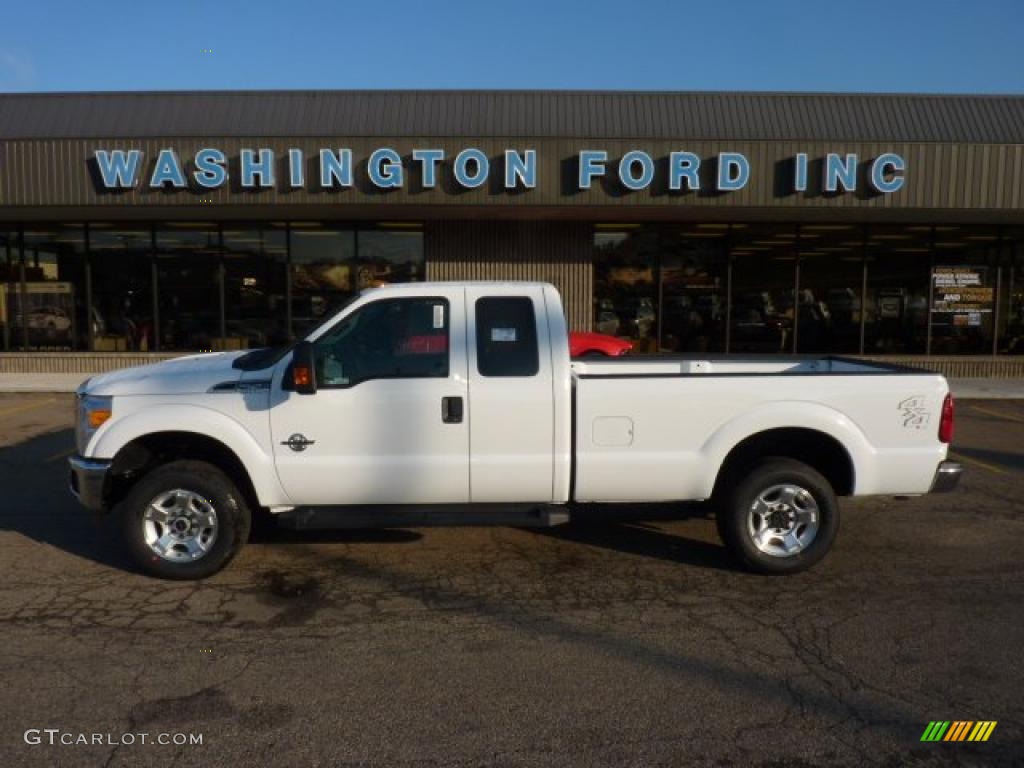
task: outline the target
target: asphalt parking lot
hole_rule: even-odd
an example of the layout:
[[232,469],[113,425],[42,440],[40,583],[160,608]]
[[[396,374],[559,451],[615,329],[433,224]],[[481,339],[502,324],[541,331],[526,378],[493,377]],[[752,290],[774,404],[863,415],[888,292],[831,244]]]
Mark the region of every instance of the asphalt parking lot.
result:
[[[837,547],[817,570],[788,578],[764,578],[736,571],[716,539],[713,521],[702,506],[643,510],[643,519],[598,518],[544,531],[494,528],[262,533],[227,570],[205,583],[167,583],[134,574],[120,553],[111,522],[97,522],[81,511],[65,490],[65,461],[72,444],[69,395],[0,395],[0,668],[0,761],[6,765],[702,765],[735,766],[1022,764],[1024,750],[1024,401],[960,401],[954,450],[969,469],[957,493],[923,498],[845,501]],[[202,745],[68,745],[26,744],[25,731],[49,728],[72,734],[202,734]],[[920,743],[921,734],[932,720],[998,721],[987,743]]]

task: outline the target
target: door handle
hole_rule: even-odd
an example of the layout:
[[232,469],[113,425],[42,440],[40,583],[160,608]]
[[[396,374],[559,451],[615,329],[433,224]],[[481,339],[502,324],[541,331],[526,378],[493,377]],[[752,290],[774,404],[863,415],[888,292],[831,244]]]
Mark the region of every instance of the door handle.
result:
[[463,422],[463,401],[462,397],[456,396],[451,397],[442,397],[441,405],[442,417],[443,423],[452,424]]

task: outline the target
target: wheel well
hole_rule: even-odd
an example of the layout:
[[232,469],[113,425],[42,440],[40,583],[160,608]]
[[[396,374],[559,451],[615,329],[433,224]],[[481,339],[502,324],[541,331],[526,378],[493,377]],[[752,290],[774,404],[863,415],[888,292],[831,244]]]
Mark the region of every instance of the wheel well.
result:
[[837,495],[849,495],[853,493],[855,479],[853,463],[848,453],[839,441],[827,434],[812,429],[798,428],[779,428],[758,433],[743,440],[730,451],[723,462],[717,477],[715,487],[716,494],[721,485],[759,460],[770,456],[790,458],[806,464],[821,473],[829,482]]
[[114,457],[105,496],[108,508],[113,508],[136,482],[155,467],[177,459],[187,459],[206,462],[220,469],[234,482],[253,510],[259,509],[258,499],[253,485],[245,466],[232,450],[219,441],[204,435],[190,432],[169,431],[149,434],[138,438],[123,446]]

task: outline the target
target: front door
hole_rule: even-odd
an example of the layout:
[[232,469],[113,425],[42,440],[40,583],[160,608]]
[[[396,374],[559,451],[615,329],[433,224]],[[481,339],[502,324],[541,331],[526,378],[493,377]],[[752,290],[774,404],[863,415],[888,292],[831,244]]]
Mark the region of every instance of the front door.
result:
[[285,490],[296,505],[459,503],[469,501],[469,430],[466,376],[464,288],[431,289],[421,297],[377,298],[359,304],[314,341],[317,393],[303,396],[287,388],[290,368],[280,365],[272,385],[271,431],[278,475]]

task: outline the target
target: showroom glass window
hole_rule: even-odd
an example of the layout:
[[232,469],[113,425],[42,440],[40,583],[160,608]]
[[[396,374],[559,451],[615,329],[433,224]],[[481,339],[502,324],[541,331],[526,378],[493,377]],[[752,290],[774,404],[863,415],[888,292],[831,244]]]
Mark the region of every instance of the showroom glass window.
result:
[[1024,355],[1024,228],[1007,228],[1004,232],[1004,269],[1002,282],[1004,286],[1003,294],[1005,298],[1000,304],[1000,328],[999,351],[1008,354]]
[[[730,234],[732,261],[732,291],[730,313],[730,352],[780,353],[792,351],[796,316],[795,301],[798,229],[795,225],[751,224],[743,227],[734,226]],[[811,336],[821,333],[821,322],[816,314],[811,316],[807,333]]]
[[[868,274],[865,304],[865,354],[893,354],[924,353],[927,349],[932,227],[924,225],[872,225],[868,230],[866,253]],[[957,227],[943,227],[948,231]]]
[[290,242],[291,256],[291,303],[294,335],[301,336],[328,318],[332,311],[358,290],[352,273],[355,257],[355,230],[329,227],[318,224],[300,222],[291,224]]
[[659,247],[660,259],[659,329],[660,333],[659,350],[666,352],[716,353],[725,351],[725,327],[727,296],[727,273],[726,244],[730,228],[727,224],[710,223],[678,228],[662,228]]
[[154,349],[155,334],[153,304],[152,230],[148,227],[131,228],[105,223],[89,223],[89,263],[91,272],[92,296],[93,350],[101,352],[150,351]]
[[861,303],[864,275],[865,231],[862,225],[842,224],[805,224],[800,226],[797,242],[799,253],[799,276],[796,336],[796,351],[802,353],[817,353],[846,354],[859,352],[861,341]]
[[996,228],[965,225],[936,232],[933,240],[934,254],[931,324],[931,354],[946,354],[955,355],[992,353],[995,316],[995,296],[1000,267],[1000,234]]
[[425,270],[422,226],[417,223],[396,222],[350,228],[333,227],[318,223],[296,222],[290,227],[292,332],[299,337],[325,320],[354,294],[366,288],[394,282],[422,281]]
[[10,351],[13,345],[18,343],[18,339],[12,339],[11,326],[21,325],[17,312],[19,304],[17,294],[20,282],[20,259],[18,254],[17,231],[0,228],[0,330],[4,351]]
[[287,226],[281,223],[258,226],[238,227],[225,225],[222,234],[222,253],[224,273],[225,340],[223,349],[244,349],[275,345],[288,342],[287,313]]
[[157,308],[159,315],[159,350],[165,351],[218,350],[227,348],[228,344],[222,325],[221,306],[220,242],[217,225],[204,223],[161,224],[156,230]]
[[22,251],[24,267],[24,279],[10,297],[16,308],[11,329],[11,338],[16,348],[34,351],[66,351],[87,349],[89,336],[85,290],[85,242],[84,227],[78,223],[51,227],[27,226],[22,233]]

